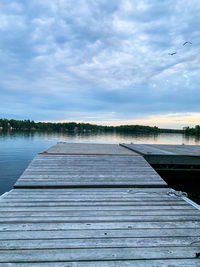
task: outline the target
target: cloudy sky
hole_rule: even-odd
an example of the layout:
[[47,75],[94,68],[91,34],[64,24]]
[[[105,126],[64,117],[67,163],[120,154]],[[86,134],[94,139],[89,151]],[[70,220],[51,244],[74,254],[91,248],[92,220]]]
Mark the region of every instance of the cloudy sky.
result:
[[[76,121],[93,122],[103,124],[140,124],[179,128],[188,125],[193,126],[200,123],[200,0],[194,0],[106,0],[0,0],[0,117],[20,119],[32,119],[38,121]],[[187,40],[193,43],[183,45]],[[173,56],[168,54],[176,52]]]

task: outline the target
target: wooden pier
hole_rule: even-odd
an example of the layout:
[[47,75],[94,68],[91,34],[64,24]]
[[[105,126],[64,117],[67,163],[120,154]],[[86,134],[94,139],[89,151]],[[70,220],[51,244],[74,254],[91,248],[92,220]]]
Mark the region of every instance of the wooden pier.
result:
[[149,266],[200,266],[200,260],[198,256],[200,252],[200,213],[198,209],[186,201],[188,199],[169,189],[167,185],[141,155],[128,149],[118,145],[84,144],[77,144],[57,143],[59,144],[37,155],[16,183],[14,189],[0,197],[0,266],[54,266],[58,267],[91,266],[99,267],[108,266],[134,266],[138,267]]
[[177,189],[178,190],[186,190],[199,193],[200,183],[200,145],[168,145],[146,144],[120,144],[124,147],[130,149],[130,151],[134,151],[144,157],[144,158],[168,184],[168,185]]
[[146,159],[152,164],[166,164],[183,165],[181,166],[188,165],[199,166],[200,164],[200,145],[167,145],[161,144],[163,145],[157,144],[135,144],[131,143],[133,144],[121,144],[121,146],[127,148],[131,151],[135,152],[141,155]]

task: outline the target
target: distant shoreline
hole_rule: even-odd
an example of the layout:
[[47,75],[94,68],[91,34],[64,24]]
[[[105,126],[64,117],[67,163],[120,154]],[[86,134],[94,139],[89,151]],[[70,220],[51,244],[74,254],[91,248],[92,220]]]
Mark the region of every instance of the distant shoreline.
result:
[[10,130],[31,131],[37,131],[70,132],[75,132],[73,133],[79,132],[83,133],[96,132],[106,132],[129,133],[157,134],[162,133],[180,133],[188,135],[200,135],[200,126],[198,125],[193,128],[188,127],[184,127],[184,129],[168,129],[158,128],[157,126],[151,127],[152,126],[134,125],[108,126],[98,125],[86,123],[67,122],[59,123],[61,122],[56,123],[46,122],[38,122],[27,120],[16,120],[0,119],[0,131]]

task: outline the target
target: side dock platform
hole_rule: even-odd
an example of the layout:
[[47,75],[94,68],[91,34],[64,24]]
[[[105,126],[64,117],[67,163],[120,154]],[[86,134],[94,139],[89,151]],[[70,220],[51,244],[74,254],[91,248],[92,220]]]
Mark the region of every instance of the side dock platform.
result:
[[58,267],[91,266],[99,267],[108,266],[134,266],[138,267],[149,266],[200,266],[200,211],[188,201],[186,197],[179,195],[168,187],[166,183],[140,154],[122,146],[111,144],[81,144],[59,143],[36,156],[15,184],[14,189],[0,197],[0,266],[54,266]]
[[177,145],[155,144],[135,144],[120,144],[124,147],[143,156],[146,161],[157,171],[159,175],[167,181],[168,185],[182,191],[186,190],[194,192],[199,193],[200,183],[200,145]]

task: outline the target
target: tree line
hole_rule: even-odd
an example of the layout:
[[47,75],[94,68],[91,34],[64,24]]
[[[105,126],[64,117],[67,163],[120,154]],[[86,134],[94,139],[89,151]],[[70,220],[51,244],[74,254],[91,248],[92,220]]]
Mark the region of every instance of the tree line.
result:
[[193,127],[189,128],[191,127],[184,127],[184,129],[183,129],[185,134],[190,135],[200,135],[200,125],[196,125],[196,126],[192,128]]
[[36,122],[32,120],[16,120],[12,119],[10,120],[2,118],[0,121],[0,130],[5,130],[38,131],[58,131],[67,132],[65,131],[74,132],[92,132],[96,131],[130,133],[173,133],[197,134],[200,134],[200,126],[196,126],[193,128],[186,127],[182,130],[170,129],[161,129],[155,126],[154,127],[138,125],[132,125],[110,126],[105,126],[86,123],[67,122],[59,123],[61,122],[56,123],[48,122]]

